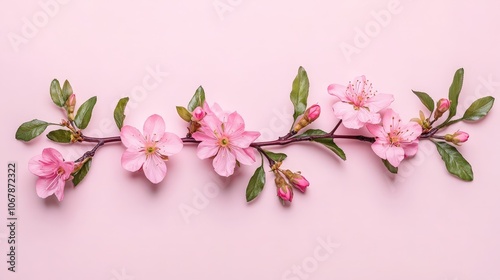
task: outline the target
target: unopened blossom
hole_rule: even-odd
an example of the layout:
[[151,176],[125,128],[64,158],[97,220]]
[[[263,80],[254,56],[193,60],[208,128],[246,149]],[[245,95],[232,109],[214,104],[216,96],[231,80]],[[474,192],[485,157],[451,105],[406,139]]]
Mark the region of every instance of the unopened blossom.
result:
[[166,162],[168,157],[180,152],[183,146],[182,140],[176,135],[165,131],[165,123],[162,117],[158,115],[153,115],[148,118],[144,124],[142,133],[134,127],[126,125],[122,129],[120,134],[122,142],[127,148],[123,154],[121,159],[122,167],[127,170],[133,172],[137,171],[142,168],[145,175],[152,183],[156,184],[162,181],[166,175],[167,169]]
[[260,132],[246,131],[244,121],[240,115],[236,112],[229,114],[223,112],[216,103],[211,109],[208,105],[203,106],[207,114],[200,123],[201,127],[192,135],[194,139],[202,142],[198,145],[197,154],[200,159],[205,159],[213,157],[213,168],[217,174],[227,177],[233,174],[237,161],[242,164],[247,165],[252,165],[255,161],[255,149],[249,145],[260,136]]
[[434,114],[434,118],[437,119],[441,117],[450,107],[451,106],[451,102],[449,99],[443,98],[437,102],[436,110]]
[[444,138],[445,138],[446,141],[451,142],[456,145],[459,145],[467,141],[469,137],[469,134],[463,131],[458,130],[458,131],[452,134],[446,134]]
[[74,162],[64,160],[60,152],[52,148],[47,148],[42,151],[42,154],[34,157],[29,161],[29,170],[35,175],[39,177],[36,183],[36,190],[38,197],[45,198],[53,194],[55,194],[59,201],[63,200],[64,196],[64,189],[66,182],[72,178],[71,174],[74,169]]
[[295,173],[289,170],[284,171],[284,173],[289,181],[293,186],[294,187],[298,189],[302,192],[305,192],[306,189],[309,185],[309,183],[307,179],[302,175],[298,172]]
[[422,132],[422,128],[417,122],[410,122],[406,124],[402,124],[399,115],[391,109],[389,109],[384,112],[382,119],[382,123],[379,125],[368,124],[367,128],[375,137],[375,142],[371,145],[372,149],[380,158],[388,160],[391,165],[398,167],[402,160],[406,157],[415,155],[418,150],[419,137]]
[[334,103],[333,108],[334,114],[337,118],[341,119],[345,127],[353,129],[358,129],[368,124],[378,124],[381,119],[379,112],[390,105],[394,99],[393,95],[380,93],[374,90],[371,83],[367,81],[365,75],[354,78],[354,82],[350,82],[347,86],[336,84],[331,84],[328,88],[328,93],[338,98],[338,101]]

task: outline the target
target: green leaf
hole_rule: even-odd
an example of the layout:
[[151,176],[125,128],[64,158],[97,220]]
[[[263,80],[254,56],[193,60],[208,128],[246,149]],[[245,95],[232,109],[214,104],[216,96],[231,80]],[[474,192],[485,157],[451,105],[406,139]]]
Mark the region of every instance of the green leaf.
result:
[[464,114],[462,119],[464,120],[475,121],[479,120],[485,117],[491,109],[494,103],[495,98],[494,98],[490,96],[486,96],[486,97],[481,98],[473,102]]
[[334,143],[333,139],[325,138],[321,138],[319,139],[313,139],[313,141],[319,143],[323,145],[332,151],[343,160],[346,160],[346,156],[343,150]]
[[75,188],[85,177],[88,173],[91,167],[92,158],[88,159],[78,171],[73,174],[73,179],[72,181]]
[[412,90],[413,93],[418,97],[425,107],[429,110],[431,114],[433,113],[435,104],[434,100],[426,93],[424,92],[414,91]]
[[283,153],[275,153],[267,150],[263,150],[266,155],[270,158],[276,162],[280,162],[284,161],[287,157],[287,155]]
[[116,124],[120,131],[122,129],[124,120],[126,116],[124,113],[126,106],[129,100],[129,97],[124,97],[119,100],[114,110],[114,119]]
[[178,114],[181,118],[187,122],[190,122],[192,117],[192,114],[184,107],[180,106],[176,106],[176,109]]
[[449,110],[449,114],[447,119],[445,123],[451,119],[452,117],[456,115],[456,114],[458,103],[459,96],[462,88],[463,83],[464,71],[464,70],[465,69],[461,68],[456,71],[451,85],[449,89],[449,95],[448,97],[451,102]]
[[397,174],[398,172],[398,168],[393,166],[393,165],[390,164],[388,160],[382,159],[382,161],[387,169],[388,169],[388,171],[394,174]]
[[473,181],[473,171],[471,166],[464,157],[460,154],[456,148],[450,145],[445,142],[434,142],[441,157],[445,163],[448,172],[452,174],[465,181]]
[[51,82],[50,89],[50,95],[53,101],[57,106],[62,107],[63,107],[65,103],[65,99],[64,99],[59,81],[56,79],[55,79]]
[[258,168],[256,169],[250,180],[246,189],[246,198],[247,202],[249,202],[256,198],[262,191],[264,187],[265,183],[266,180],[265,175],[263,164]]
[[292,90],[290,94],[290,98],[292,103],[294,107],[294,115],[293,113],[294,122],[297,120],[298,116],[302,115],[306,109],[307,105],[307,101],[309,92],[309,81],[306,70],[302,66],[298,68],[298,73],[293,82],[292,86]]
[[16,132],[15,137],[17,140],[29,141],[35,138],[45,131],[45,130],[49,124],[49,123],[40,120],[34,119],[32,120],[24,123],[18,128]]
[[294,136],[294,138],[305,136],[322,135],[324,135],[328,133],[324,131],[319,129],[308,129],[308,130],[301,134]]
[[68,80],[65,80],[64,85],[63,83],[62,93],[62,97],[64,101],[65,104],[67,100],[72,93],[73,95],[73,90]]
[[74,120],[77,127],[81,129],[85,129],[88,125],[92,116],[92,112],[97,100],[97,96],[94,96],[89,99],[82,104],[79,108],[76,115],[75,120]]
[[62,129],[58,129],[60,130],[55,130],[48,133],[47,136],[49,139],[55,142],[62,143],[70,143],[72,134],[71,131]]
[[201,106],[202,106],[205,100],[205,94],[204,90],[201,85],[196,91],[192,98],[189,102],[187,109],[190,112],[192,112],[196,107]]

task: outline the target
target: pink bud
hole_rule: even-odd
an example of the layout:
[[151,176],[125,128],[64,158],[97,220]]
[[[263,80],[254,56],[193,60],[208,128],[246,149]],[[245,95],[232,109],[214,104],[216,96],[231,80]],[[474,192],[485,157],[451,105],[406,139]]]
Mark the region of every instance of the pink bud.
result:
[[445,140],[449,142],[451,142],[457,145],[458,145],[467,141],[469,137],[469,134],[465,132],[459,130],[453,134],[449,134],[445,135]]
[[293,192],[292,188],[288,185],[284,185],[284,186],[278,188],[278,196],[282,199],[286,201],[292,202],[293,196]]
[[302,192],[305,192],[306,188],[309,186],[309,183],[307,179],[303,176],[297,173],[295,173],[290,181],[294,187],[298,189]]
[[443,98],[439,100],[437,104],[437,110],[442,113],[446,112],[450,107],[451,101],[449,99]]
[[309,123],[311,123],[317,119],[320,115],[321,111],[321,107],[318,105],[316,104],[308,108],[304,114],[306,117]]
[[192,115],[192,121],[199,122],[205,117],[206,113],[200,106],[194,109]]

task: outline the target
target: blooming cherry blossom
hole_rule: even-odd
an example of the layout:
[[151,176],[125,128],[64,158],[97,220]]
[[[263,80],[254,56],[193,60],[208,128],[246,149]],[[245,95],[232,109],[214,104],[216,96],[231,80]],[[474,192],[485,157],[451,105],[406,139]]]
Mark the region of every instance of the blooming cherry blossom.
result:
[[137,171],[142,168],[145,175],[152,183],[156,184],[162,181],[166,175],[167,169],[165,161],[167,161],[168,157],[180,152],[183,146],[182,140],[176,135],[165,131],[165,123],[162,117],[156,114],[149,117],[144,124],[142,135],[138,129],[127,125],[122,128],[120,136],[123,143],[128,149],[123,153],[121,160],[122,167],[127,170],[133,172]]
[[355,78],[354,83],[349,82],[347,86],[332,84],[328,87],[328,93],[338,98],[339,100],[333,104],[334,115],[338,118],[342,120],[345,127],[353,129],[358,129],[368,124],[378,124],[381,118],[378,112],[390,105],[394,99],[393,95],[389,94],[383,94],[373,90],[372,84],[367,81],[365,75]]

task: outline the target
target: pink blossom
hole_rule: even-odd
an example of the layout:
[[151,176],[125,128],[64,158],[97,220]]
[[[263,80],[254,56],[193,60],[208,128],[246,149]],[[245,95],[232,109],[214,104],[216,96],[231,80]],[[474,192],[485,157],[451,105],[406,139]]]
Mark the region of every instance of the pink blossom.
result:
[[438,111],[442,113],[446,112],[450,107],[451,103],[451,101],[449,99],[443,98],[437,102],[437,111]]
[[36,187],[37,195],[42,198],[45,198],[53,194],[55,194],[58,200],[62,201],[64,197],[64,191],[65,183],[72,178],[71,174],[74,169],[74,162],[66,162],[57,150],[51,148],[47,148],[42,151],[42,154],[34,157],[29,161],[29,170],[35,175],[39,177],[36,183]]
[[284,185],[284,187],[278,187],[277,190],[277,196],[286,201],[292,202],[293,196],[293,189],[288,185]]
[[203,108],[199,106],[194,109],[192,115],[192,121],[199,122],[205,117],[206,113],[203,109]]
[[306,188],[309,186],[309,182],[308,181],[304,176],[300,174],[300,172],[295,173],[289,170],[285,170],[287,171],[284,171],[285,176],[287,177],[289,181],[293,186],[294,187],[298,189],[302,192],[305,192]]
[[333,106],[334,114],[336,117],[342,120],[345,127],[353,129],[357,129],[362,127],[366,124],[378,124],[381,118],[378,112],[390,105],[394,99],[393,95],[378,93],[377,91],[373,91],[372,84],[367,81],[365,75],[358,77],[356,77],[354,83],[349,82],[347,86],[332,84],[328,87],[328,93],[340,99]]
[[402,126],[400,116],[391,109],[387,109],[384,113],[381,125],[368,124],[367,129],[375,136],[376,140],[371,147],[376,154],[383,159],[387,159],[391,165],[398,167],[401,161],[406,157],[415,155],[418,149],[419,137],[422,132],[422,128],[417,122],[411,122]]
[[162,181],[166,174],[167,169],[165,161],[167,161],[169,156],[176,154],[183,148],[183,141],[176,135],[165,131],[165,123],[162,117],[158,115],[152,115],[145,121],[142,135],[138,129],[127,125],[122,128],[120,136],[123,143],[128,149],[123,153],[121,160],[122,167],[127,170],[133,172],[137,171],[142,167],[145,175],[152,183],[156,184]]
[[304,114],[306,116],[306,120],[310,123],[311,123],[317,119],[320,115],[321,111],[321,107],[319,105],[315,104],[307,109]]
[[224,113],[216,103],[211,109],[208,105],[203,106],[207,114],[201,122],[201,128],[192,135],[197,141],[201,141],[197,149],[197,154],[200,159],[204,159],[214,157],[213,162],[214,169],[219,175],[228,177],[233,174],[237,161],[242,164],[249,165],[255,162],[255,150],[249,145],[260,136],[260,132],[246,131],[244,121],[240,115],[236,112],[230,114]]
[[444,138],[445,138],[446,141],[454,143],[455,145],[459,145],[467,141],[469,137],[469,134],[463,131],[458,130],[458,131],[453,134],[446,134]]

